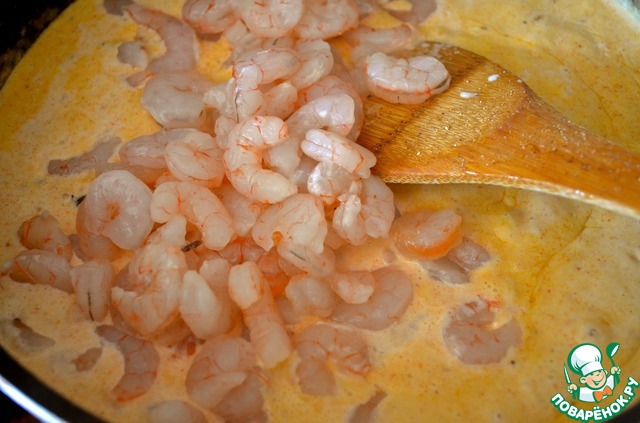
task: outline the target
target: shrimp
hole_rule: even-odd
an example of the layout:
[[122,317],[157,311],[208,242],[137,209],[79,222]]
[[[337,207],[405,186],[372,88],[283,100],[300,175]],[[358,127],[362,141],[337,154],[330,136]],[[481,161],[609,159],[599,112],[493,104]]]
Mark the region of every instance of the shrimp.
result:
[[396,212],[393,193],[389,187],[378,177],[372,175],[362,181],[362,191],[360,195],[362,200],[362,215],[364,219],[366,231],[369,236],[375,238],[384,237],[388,235],[395,217]]
[[366,303],[358,304],[339,303],[330,319],[337,322],[351,325],[368,330],[379,330],[384,329],[400,319],[413,299],[413,285],[410,279],[404,272],[390,267],[375,270],[372,274],[376,282],[373,294]]
[[130,65],[134,67],[143,69],[147,67],[149,62],[149,55],[141,41],[131,41],[121,44],[118,48],[117,58],[121,62]]
[[22,223],[18,231],[18,236],[22,245],[28,249],[38,249],[50,251],[63,257],[68,261],[71,259],[73,252],[70,240],[60,227],[58,220],[45,210],[44,212]]
[[84,220],[81,224],[91,233],[107,236],[116,246],[125,249],[133,249],[140,246],[151,231],[153,223],[149,210],[151,201],[151,190],[141,181],[127,171],[119,170],[113,170],[100,175],[90,184],[84,202]]
[[378,421],[376,418],[376,413],[378,405],[388,396],[384,391],[379,390],[365,403],[359,405],[355,408],[350,416],[349,415],[348,423],[372,423]]
[[223,32],[238,20],[232,0],[187,0],[182,9],[182,18],[197,31],[202,34],[217,34]]
[[117,402],[124,402],[139,397],[148,391],[155,381],[160,360],[159,355],[152,342],[142,340],[119,329],[114,326],[108,325],[101,325],[96,328],[97,334],[106,341],[114,344],[122,354],[124,361],[124,374],[111,392]]
[[337,299],[335,294],[330,287],[328,283],[316,277],[306,274],[300,274],[292,277],[285,289],[286,297],[290,300],[294,313],[299,316],[306,315],[314,315],[325,318],[331,315],[337,304]]
[[119,286],[114,286],[111,292],[113,305],[128,325],[141,335],[146,336],[156,334],[173,322],[178,315],[179,299],[183,276],[187,269],[187,265],[184,254],[178,247],[163,243],[152,243],[136,250],[129,264],[128,271],[129,290]]
[[285,81],[268,90],[264,95],[266,116],[275,116],[284,119],[290,116],[294,110],[298,95],[298,90],[290,81]]
[[265,204],[251,199],[241,194],[237,191],[229,183],[225,183],[215,189],[215,193],[232,216],[236,233],[241,237],[248,235],[256,222],[261,212],[266,208]]
[[305,89],[328,75],[333,67],[334,61],[330,46],[327,42],[320,39],[314,39],[310,40],[303,40],[296,43],[295,49],[303,63],[299,70],[291,76],[290,81],[297,89]]
[[73,292],[70,275],[71,267],[68,261],[63,257],[53,252],[46,250],[31,249],[21,252],[14,258],[3,266],[2,275],[8,275],[15,281],[35,284],[48,285],[52,287],[69,293]]
[[324,247],[321,253],[314,252],[310,246],[304,246],[293,244],[281,244],[277,247],[277,251],[281,258],[287,263],[302,271],[318,277],[326,277],[334,271],[335,267],[335,253],[329,248]]
[[293,113],[286,121],[290,131],[288,140],[279,145],[271,148],[265,155],[265,159],[270,166],[288,177],[292,176],[300,164],[302,152],[300,145],[308,130],[321,128],[342,135],[348,134],[353,126],[354,122],[354,102],[347,94],[336,94],[320,97],[305,104]]
[[325,77],[301,91],[298,97],[298,107],[318,98],[329,95],[342,94],[348,95],[354,101],[354,122],[351,129],[345,136],[353,141],[357,139],[364,121],[364,115],[362,98],[356,89],[350,83],[346,82],[334,75],[330,75]]
[[353,0],[317,0],[305,2],[305,9],[301,19],[294,31],[301,39],[326,39],[335,37],[355,28],[358,26],[359,15],[357,7]]
[[289,48],[274,47],[252,53],[246,58],[242,58],[233,65],[233,74],[236,84],[236,91],[233,97],[236,109],[238,121],[243,121],[254,115],[259,114],[266,108],[265,97],[259,87],[281,79],[287,79],[296,73],[301,65],[301,61],[295,51]]
[[83,260],[98,259],[104,259],[110,261],[115,259],[120,253],[120,248],[109,238],[103,235],[90,233],[84,223],[87,221],[84,201],[77,207],[76,220],[76,234],[69,237],[72,242],[77,255]]
[[242,19],[252,33],[259,37],[266,38],[275,38],[284,36],[291,32],[301,19],[303,11],[303,0],[266,0],[259,2],[252,0],[240,0],[238,5]]
[[463,219],[452,210],[447,209],[434,212],[427,210],[404,214],[393,223],[392,236],[396,247],[403,253],[432,260],[445,256],[452,248],[457,246],[462,240],[461,224]]
[[174,215],[166,222],[151,233],[145,241],[145,245],[153,243],[164,243],[183,248],[187,243],[187,220],[185,216],[179,215]]
[[99,142],[90,150],[77,156],[61,160],[56,159],[52,160],[48,163],[48,173],[51,175],[64,175],[75,174],[97,168],[106,163],[112,155],[115,149],[121,142],[120,138],[115,137],[108,140]]
[[[409,9],[405,9],[395,10],[390,7],[384,8],[387,12],[398,19],[408,23],[419,24],[421,23],[436,10],[437,6],[436,0],[408,0],[410,7]],[[393,4],[391,0],[388,4]]]
[[460,244],[449,251],[447,255],[451,260],[467,272],[474,270],[484,265],[491,260],[491,255],[484,247],[464,236]]
[[324,239],[327,232],[327,228],[322,201],[316,197],[309,194],[295,194],[276,204],[270,206],[260,215],[252,230],[252,237],[259,246],[268,251],[275,245],[286,245],[305,246],[315,253],[321,253],[324,248]]
[[265,368],[272,368],[289,357],[292,349],[290,340],[281,317],[277,309],[268,284],[257,265],[253,262],[245,262],[245,263],[233,266],[230,271],[229,278],[229,292],[233,300],[241,309],[245,323],[249,330],[249,336],[259,358]]
[[203,276],[194,270],[189,270],[184,274],[179,304],[180,315],[197,338],[204,339],[210,339],[216,336],[224,333],[231,329],[232,320],[229,315],[229,307],[224,304],[225,298],[220,298],[207,283]]
[[352,60],[358,65],[368,56],[377,52],[389,53],[394,51],[407,50],[416,39],[416,32],[413,26],[407,23],[403,23],[397,26],[389,28],[373,28],[365,25],[361,25],[357,28],[344,34],[343,37],[354,47],[351,53]]
[[520,324],[513,318],[501,326],[497,326],[494,319],[495,314],[491,307],[495,307],[495,302],[478,299],[464,304],[452,311],[444,325],[442,334],[445,345],[451,354],[466,364],[486,364],[500,362],[507,354],[509,349],[520,345],[522,334]]
[[364,244],[367,238],[366,226],[362,212],[362,202],[359,195],[362,189],[362,180],[353,180],[346,191],[338,197],[340,204],[334,211],[332,222],[332,227],[337,235],[351,244],[356,246]]
[[372,367],[369,357],[367,343],[360,333],[355,330],[333,324],[316,323],[306,327],[294,336],[294,345],[300,360],[295,370],[300,388],[304,393],[314,395],[332,395],[335,391],[335,379],[329,367],[330,361],[341,372],[356,375],[366,375]]
[[111,296],[110,295],[113,282],[115,278],[115,271],[111,263],[104,261],[88,261],[70,270],[70,276],[71,280],[76,296],[76,302],[79,306],[85,317],[93,321],[101,321],[105,319],[109,312]]
[[329,162],[319,162],[307,177],[306,184],[308,192],[321,198],[326,204],[330,205],[336,202],[339,196],[343,194],[351,185],[356,179],[353,175],[341,167]]
[[195,33],[191,27],[179,19],[157,10],[148,9],[133,3],[124,7],[124,9],[137,23],[147,27],[157,32],[165,44],[166,50],[162,56],[152,59],[146,69],[155,74],[174,71],[183,71],[192,69],[196,66],[199,56],[197,39]]
[[202,234],[203,243],[208,248],[214,250],[221,250],[234,239],[236,235],[233,226],[233,220],[223,205],[213,192],[206,188],[186,182],[167,182],[158,186],[153,193],[150,204],[150,213],[153,221],[160,223],[166,222],[175,215],[184,215],[188,221],[195,225]]
[[129,171],[144,182],[149,185],[155,182],[167,169],[167,164],[165,158],[165,151],[168,140],[166,129],[149,135],[139,136],[124,144],[119,150],[120,163],[123,169]]
[[267,117],[255,116],[235,126],[229,135],[229,143],[223,155],[223,160],[227,176],[234,188],[241,194],[253,200],[268,203],[278,203],[297,192],[297,188],[292,182],[282,175],[274,171],[262,168],[262,151],[268,147],[279,144],[287,137],[288,129],[282,120],[276,117]]
[[222,183],[224,176],[224,167],[222,161],[222,150],[216,145],[215,141],[209,134],[193,129],[177,129],[168,132],[169,141],[165,149],[165,160],[170,171],[178,180],[197,184],[209,187],[217,187]]
[[336,272],[329,277],[329,283],[333,291],[345,302],[349,304],[362,304],[367,302],[373,294],[376,282],[373,276],[370,272],[362,271],[352,271],[348,272]]
[[181,71],[179,72],[166,72],[151,77],[147,82],[143,90],[141,101],[143,108],[161,125],[166,128],[191,128],[206,129],[210,123],[204,101],[204,94],[215,84],[195,71]]
[[186,402],[179,400],[168,400],[152,405],[148,410],[148,419],[150,423],[172,423],[176,422],[185,423],[206,423],[207,421],[206,417],[200,410]]
[[371,174],[370,169],[376,164],[376,157],[372,152],[345,137],[332,132],[319,129],[311,129],[306,133],[305,138],[301,144],[302,151],[308,156],[320,162],[326,162],[334,164],[361,178],[368,178]]
[[247,378],[248,374],[256,365],[256,357],[253,346],[247,341],[241,338],[223,335],[205,342],[199,352],[194,358],[186,376],[186,390],[191,400],[202,407],[214,411],[217,407],[233,389],[243,384]]
[[408,59],[392,57],[380,52],[378,52],[366,58],[364,68],[366,76],[366,83],[371,93],[391,103],[414,104],[422,103],[432,96],[443,92],[448,88],[451,78],[443,64],[435,58],[430,56],[415,56]]

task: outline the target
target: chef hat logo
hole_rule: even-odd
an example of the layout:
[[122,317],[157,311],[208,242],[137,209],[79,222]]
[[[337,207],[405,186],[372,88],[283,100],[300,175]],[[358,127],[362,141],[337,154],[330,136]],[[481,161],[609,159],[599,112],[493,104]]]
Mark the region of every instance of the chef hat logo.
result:
[[577,346],[570,352],[567,363],[573,372],[582,376],[586,376],[592,372],[604,369],[601,362],[602,360],[602,354],[600,350],[597,346],[586,343]]

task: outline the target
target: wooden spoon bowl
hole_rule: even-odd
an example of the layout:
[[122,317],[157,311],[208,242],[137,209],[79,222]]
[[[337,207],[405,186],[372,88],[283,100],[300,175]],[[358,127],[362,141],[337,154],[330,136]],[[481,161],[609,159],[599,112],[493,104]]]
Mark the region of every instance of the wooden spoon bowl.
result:
[[392,104],[370,95],[365,102],[365,124],[358,141],[376,154],[378,160],[374,170],[385,181],[391,183],[483,183],[536,190],[588,202],[632,216],[640,217],[640,153],[631,151],[574,125],[543,101],[519,78],[486,58],[460,48],[437,43],[425,42],[405,56],[425,54],[434,56],[442,61],[451,74],[452,80],[449,89],[419,105]]

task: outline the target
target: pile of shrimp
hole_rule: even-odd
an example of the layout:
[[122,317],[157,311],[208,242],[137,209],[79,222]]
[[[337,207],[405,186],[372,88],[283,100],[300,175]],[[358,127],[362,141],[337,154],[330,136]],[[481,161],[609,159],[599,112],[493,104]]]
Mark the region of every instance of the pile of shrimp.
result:
[[[46,284],[72,294],[85,318],[99,323],[95,332],[106,342],[114,343],[125,358],[125,374],[111,393],[118,402],[127,402],[152,388],[159,365],[158,346],[172,346],[194,356],[184,382],[191,403],[180,400],[158,403],[148,411],[152,421],[205,421],[204,410],[229,421],[267,421],[262,395],[268,371],[296,355],[294,374],[301,391],[315,396],[336,394],[335,371],[362,378],[372,369],[365,331],[381,331],[400,320],[413,298],[412,280],[393,264],[373,271],[352,271],[336,267],[336,250],[347,244],[359,246],[374,238],[393,236],[399,249],[436,264],[436,259],[467,270],[487,260],[486,251],[461,236],[460,217],[450,210],[396,217],[393,192],[371,170],[377,158],[356,142],[363,123],[363,95],[372,94],[392,102],[419,103],[447,88],[450,78],[442,63],[431,57],[396,58],[390,53],[412,46],[416,32],[409,23],[379,30],[360,24],[361,17],[377,5],[349,0],[289,0],[279,1],[187,0],[181,19],[125,0],[105,0],[106,11],[156,31],[167,47],[163,55],[150,57],[142,42],[135,40],[121,44],[117,57],[137,70],[125,80],[134,89],[142,89],[142,105],[159,124],[159,131],[130,140],[118,149],[118,161],[108,162],[119,141],[112,140],[79,157],[50,163],[50,173],[63,174],[92,170],[98,174],[77,206],[76,232],[67,237],[54,217],[45,212],[24,223],[18,233],[25,248],[4,270],[16,281]],[[232,48],[228,60],[233,77],[217,85],[196,70],[200,36],[224,38]],[[330,42],[338,36],[351,46],[350,59],[345,61]],[[379,392],[357,415],[385,398]],[[78,361],[96,360],[94,351]]]

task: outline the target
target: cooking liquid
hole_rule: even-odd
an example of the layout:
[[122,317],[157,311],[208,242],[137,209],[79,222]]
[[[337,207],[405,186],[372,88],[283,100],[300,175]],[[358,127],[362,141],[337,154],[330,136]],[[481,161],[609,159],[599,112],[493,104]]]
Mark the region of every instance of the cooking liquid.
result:
[[[401,320],[386,330],[368,333],[374,369],[365,378],[337,374],[338,394],[327,398],[302,394],[292,378],[295,356],[268,373],[265,407],[274,422],[302,421],[311,422],[343,421],[350,411],[380,390],[388,395],[379,405],[379,421],[471,421],[546,421],[563,418],[548,401],[552,396],[567,389],[562,368],[572,347],[587,341],[604,349],[609,342],[621,343],[615,361],[622,369],[622,378],[640,375],[640,222],[583,204],[533,192],[487,186],[393,186],[399,210],[452,208],[463,217],[463,232],[491,252],[492,262],[471,273],[471,284],[452,286],[430,279],[420,264],[398,257],[399,263],[414,279],[414,300]],[[17,67],[0,94],[1,213],[2,261],[8,260],[22,249],[16,234],[20,223],[45,209],[58,218],[66,234],[75,232],[75,199],[85,193],[93,173],[60,177],[47,175],[48,160],[78,155],[102,140],[118,135],[125,141],[159,128],[140,105],[141,89],[131,89],[123,79],[136,71],[116,59],[117,46],[137,35],[163,49],[156,35],[124,18],[106,15],[99,0],[78,0],[47,30]],[[639,39],[638,29],[611,3],[596,1],[581,5],[535,1],[521,5],[490,0],[470,5],[463,1],[445,1],[422,27],[427,37],[473,50],[516,72],[546,100],[579,124],[631,148],[639,149],[640,129],[638,122],[640,47],[620,40]],[[0,282],[0,343],[27,368],[58,391],[104,419],[112,421],[144,421],[147,407],[161,400],[187,399],[183,379],[193,357],[160,347],[161,364],[157,380],[148,394],[124,404],[116,404],[108,394],[124,371],[120,352],[107,346],[92,371],[80,373],[71,362],[82,352],[101,344],[92,323],[80,319],[72,296],[49,287],[18,283],[4,277]],[[523,343],[497,365],[465,365],[449,354],[442,341],[442,325],[451,309],[479,297],[500,302],[496,325],[515,317],[523,329]],[[353,269],[376,269],[389,260],[390,241],[378,240],[359,248],[346,248],[339,256],[340,265]],[[201,42],[201,71],[217,82],[229,78],[229,70],[221,66],[227,52],[223,43]],[[23,346],[10,328],[16,318],[55,341],[55,346],[40,351]],[[138,3],[179,15],[182,5],[169,1],[142,1]],[[590,6],[599,10],[587,20],[579,20]],[[561,31],[568,43],[553,42]],[[561,30],[565,22],[573,22],[571,29]],[[388,20],[375,16],[377,23],[388,24]]]

